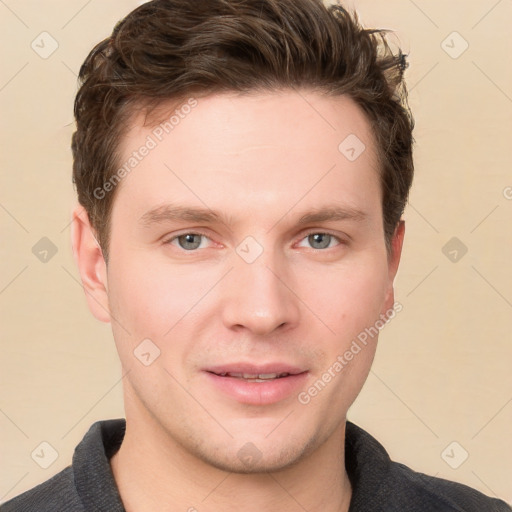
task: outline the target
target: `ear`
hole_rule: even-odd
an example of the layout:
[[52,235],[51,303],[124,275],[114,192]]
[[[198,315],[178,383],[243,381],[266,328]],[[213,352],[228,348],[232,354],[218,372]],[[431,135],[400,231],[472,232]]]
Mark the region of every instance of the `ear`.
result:
[[383,313],[393,308],[394,302],[394,288],[393,284],[398,270],[402,250],[405,231],[405,220],[400,220],[391,239],[391,249],[388,255],[388,288],[385,300]]
[[106,264],[99,244],[96,239],[93,228],[90,223],[88,214],[82,206],[78,205],[73,211],[71,228],[72,246],[74,258],[77,265],[88,304],[90,310],[97,319],[104,322],[110,322],[110,315],[108,299],[107,274]]

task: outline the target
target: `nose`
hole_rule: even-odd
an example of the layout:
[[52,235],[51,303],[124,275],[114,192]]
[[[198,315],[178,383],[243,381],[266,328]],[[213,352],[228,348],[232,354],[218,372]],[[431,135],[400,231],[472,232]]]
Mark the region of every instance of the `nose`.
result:
[[256,261],[249,263],[240,258],[236,261],[233,269],[229,274],[222,291],[222,319],[225,326],[230,329],[239,331],[245,329],[256,335],[263,336],[269,335],[278,330],[283,331],[295,327],[299,321],[299,299],[293,289],[293,278],[284,260],[278,261],[269,251],[265,251]]

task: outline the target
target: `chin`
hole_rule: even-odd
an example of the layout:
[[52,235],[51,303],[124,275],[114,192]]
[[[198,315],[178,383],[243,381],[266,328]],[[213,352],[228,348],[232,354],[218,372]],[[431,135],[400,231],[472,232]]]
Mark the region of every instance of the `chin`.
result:
[[[250,459],[247,455],[243,456],[238,453],[227,454],[222,457],[210,456],[203,454],[203,460],[210,465],[226,472],[238,474],[259,474],[276,472],[285,470],[290,468],[297,464],[302,457],[302,453],[287,453],[269,454],[265,455],[258,451],[253,444],[251,447],[254,452],[254,456]],[[245,448],[249,448],[248,442],[241,450]]]
[[237,445],[237,449],[233,450],[228,446],[209,447],[204,444],[196,448],[195,455],[206,463],[220,470],[237,474],[255,474],[284,471],[297,465],[313,451],[317,448],[319,443],[318,439],[302,440],[289,438],[272,442],[268,439],[259,442],[243,441],[232,441]]

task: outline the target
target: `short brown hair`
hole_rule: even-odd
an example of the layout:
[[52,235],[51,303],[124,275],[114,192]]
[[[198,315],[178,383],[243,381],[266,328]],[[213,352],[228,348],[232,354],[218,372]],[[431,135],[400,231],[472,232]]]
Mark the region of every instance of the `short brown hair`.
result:
[[72,138],[73,164],[73,181],[76,185],[79,202],[86,209],[106,260],[108,260],[110,217],[116,188],[100,198],[95,192],[111,179],[119,165],[119,146],[131,116],[142,108],[148,111],[168,100],[179,100],[194,94],[202,96],[224,92],[270,91],[286,88],[306,88],[332,95],[349,95],[362,109],[371,123],[378,150],[382,188],[384,229],[387,248],[404,209],[413,177],[412,134],[414,122],[407,103],[407,93],[403,78],[406,60],[401,50],[392,51],[385,30],[364,29],[355,16],[338,4],[328,6],[317,0],[153,0],[138,7],[116,25],[111,36],[96,45],[83,63],[79,75],[80,86],[74,108],[77,128]]

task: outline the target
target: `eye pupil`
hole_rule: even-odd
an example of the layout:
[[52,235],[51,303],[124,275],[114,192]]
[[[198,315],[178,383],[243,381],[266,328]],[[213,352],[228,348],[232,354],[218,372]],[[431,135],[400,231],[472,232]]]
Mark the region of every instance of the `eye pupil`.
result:
[[[308,240],[309,238],[309,243],[316,249],[321,249],[326,248],[328,247],[330,243],[331,235],[326,233],[317,233],[309,235]],[[314,246],[317,242],[320,246]]]
[[186,235],[181,235],[178,239],[179,244],[183,249],[187,250],[191,250],[196,249],[200,246],[201,242],[201,236],[203,235],[197,234],[184,234]]

